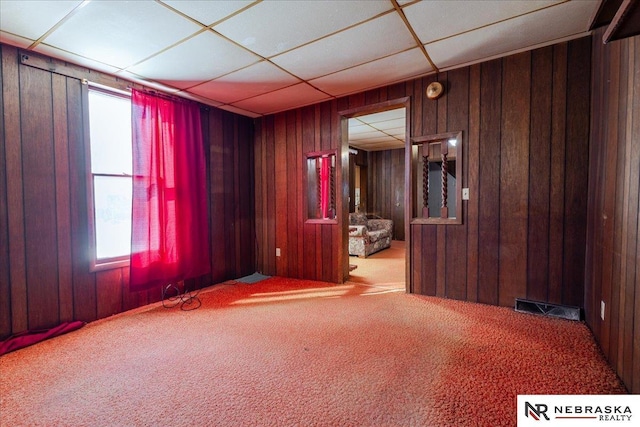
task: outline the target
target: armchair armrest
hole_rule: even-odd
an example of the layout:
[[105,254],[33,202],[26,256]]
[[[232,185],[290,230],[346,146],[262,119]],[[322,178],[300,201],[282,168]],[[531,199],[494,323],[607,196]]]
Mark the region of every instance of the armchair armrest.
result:
[[349,237],[366,237],[368,233],[367,226],[361,225],[349,225]]

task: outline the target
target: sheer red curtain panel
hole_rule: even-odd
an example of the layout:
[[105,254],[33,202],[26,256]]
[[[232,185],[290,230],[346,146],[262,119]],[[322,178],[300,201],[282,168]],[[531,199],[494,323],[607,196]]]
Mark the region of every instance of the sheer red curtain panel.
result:
[[135,292],[210,273],[209,230],[206,187],[206,166],[200,120],[200,108],[195,102],[176,100],[133,89],[132,94],[133,186],[131,257],[130,270],[130,289]]

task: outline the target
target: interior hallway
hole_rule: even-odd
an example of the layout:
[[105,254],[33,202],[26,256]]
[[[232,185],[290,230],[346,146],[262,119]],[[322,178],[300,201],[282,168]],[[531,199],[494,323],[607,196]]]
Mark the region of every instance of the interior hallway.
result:
[[405,281],[405,241],[393,240],[390,248],[388,248],[373,254],[366,258],[361,258],[354,256],[349,256],[349,263],[358,267],[350,272],[348,282],[372,285],[373,286],[405,291],[406,282]]

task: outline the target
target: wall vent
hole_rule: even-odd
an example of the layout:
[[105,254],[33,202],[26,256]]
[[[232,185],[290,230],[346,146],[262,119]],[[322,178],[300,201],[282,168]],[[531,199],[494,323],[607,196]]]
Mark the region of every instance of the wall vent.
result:
[[578,307],[555,304],[533,301],[524,299],[516,298],[515,303],[515,311],[525,313],[536,314],[573,320],[577,321],[581,320],[581,309]]

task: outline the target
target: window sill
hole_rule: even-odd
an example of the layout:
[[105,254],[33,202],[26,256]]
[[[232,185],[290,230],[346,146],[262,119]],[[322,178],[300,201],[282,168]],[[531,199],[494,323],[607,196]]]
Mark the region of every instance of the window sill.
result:
[[128,267],[130,264],[129,256],[125,259],[120,259],[101,261],[97,261],[93,260],[90,267],[90,272],[96,272],[114,269]]

